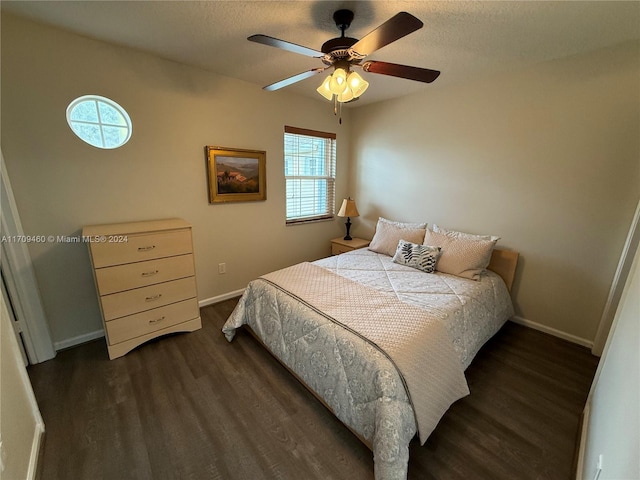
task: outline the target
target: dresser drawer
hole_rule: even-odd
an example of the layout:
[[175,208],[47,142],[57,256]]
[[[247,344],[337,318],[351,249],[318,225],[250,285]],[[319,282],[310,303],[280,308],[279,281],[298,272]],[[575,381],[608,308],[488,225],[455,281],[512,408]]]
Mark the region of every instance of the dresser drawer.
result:
[[120,318],[106,323],[106,329],[109,345],[113,345],[137,337],[153,332],[199,317],[199,310],[197,301],[194,298],[176,303]]
[[191,231],[186,229],[174,231],[158,233],[127,235],[127,242],[94,242],[90,244],[94,268],[138,262],[170,256],[192,253]]
[[96,269],[95,276],[100,296],[105,295],[173,280],[195,275],[193,255],[191,254],[146,261]]
[[196,288],[195,277],[187,278],[107,295],[101,297],[102,309],[105,321],[109,321],[121,317],[148,310],[173,303],[190,298],[196,297]]

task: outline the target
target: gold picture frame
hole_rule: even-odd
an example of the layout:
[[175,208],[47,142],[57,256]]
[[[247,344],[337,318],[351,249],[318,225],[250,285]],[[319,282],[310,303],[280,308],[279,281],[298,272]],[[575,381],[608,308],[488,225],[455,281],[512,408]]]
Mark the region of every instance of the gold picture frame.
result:
[[209,204],[266,200],[266,151],[241,149],[212,146],[206,146],[205,151],[207,166]]

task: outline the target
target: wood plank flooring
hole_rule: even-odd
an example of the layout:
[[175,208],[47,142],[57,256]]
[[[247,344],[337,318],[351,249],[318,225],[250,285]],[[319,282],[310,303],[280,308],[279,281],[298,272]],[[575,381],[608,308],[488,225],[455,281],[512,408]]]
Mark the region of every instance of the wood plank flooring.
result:
[[[244,330],[229,344],[219,330],[237,302],[237,298],[201,309],[203,329],[193,333],[178,334],[149,342],[120,359],[109,361],[103,339],[61,352],[54,360],[28,368],[47,431],[39,471],[40,480],[209,479],[356,480],[373,479],[373,455],[266,351]],[[423,448],[414,439],[410,448],[409,480],[571,479],[579,420],[598,361],[587,349],[509,322],[482,349],[466,373],[472,394],[453,405]]]

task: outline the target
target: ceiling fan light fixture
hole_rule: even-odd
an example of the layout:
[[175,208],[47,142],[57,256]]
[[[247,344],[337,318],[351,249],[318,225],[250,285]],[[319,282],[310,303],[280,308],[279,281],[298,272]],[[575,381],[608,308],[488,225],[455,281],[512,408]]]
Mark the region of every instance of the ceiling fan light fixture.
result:
[[333,98],[333,93],[330,88],[331,76],[330,74],[317,89],[317,92],[328,100],[331,101]]
[[334,95],[337,102],[342,103],[348,102],[360,96],[367,90],[369,83],[360,76],[357,72],[351,72],[341,68],[337,68],[333,74],[326,77],[322,84],[317,88],[317,92],[329,101],[334,100]]
[[376,51],[422,28],[424,24],[418,18],[406,12],[399,12],[360,39],[344,36],[354,17],[353,10],[341,9],[334,12],[333,19],[341,33],[340,37],[330,39],[323,44],[320,51],[265,35],[258,34],[247,37],[249,41],[285,50],[321,60],[325,67],[312,69],[263,87],[266,91],[274,91],[309,78],[330,68],[334,69],[333,74],[329,75],[316,90],[320,94],[334,104],[334,114],[338,114],[343,103],[358,99],[368,88],[369,83],[350,69],[358,67],[366,72],[428,83],[432,82],[440,75],[440,71],[373,60],[362,61]]
[[347,83],[350,90],[353,94],[353,98],[357,98],[361,95],[368,89],[369,83],[365,80],[356,72],[351,72],[347,78]]

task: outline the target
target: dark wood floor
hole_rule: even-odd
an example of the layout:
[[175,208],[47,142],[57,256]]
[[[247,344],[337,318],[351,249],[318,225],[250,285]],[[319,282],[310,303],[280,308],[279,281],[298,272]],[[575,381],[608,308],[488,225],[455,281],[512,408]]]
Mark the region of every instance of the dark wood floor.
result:
[[[39,473],[42,480],[207,479],[357,480],[374,478],[372,454],[244,330],[229,344],[219,330],[235,305],[235,299],[202,309],[203,329],[193,333],[178,334],[148,343],[122,358],[110,362],[102,339],[59,353],[55,359],[28,369],[47,430]],[[579,419],[598,362],[587,349],[509,322],[480,352],[466,374],[472,394],[453,405],[423,448],[414,439],[410,453],[409,479],[467,480],[566,479],[571,477]]]

